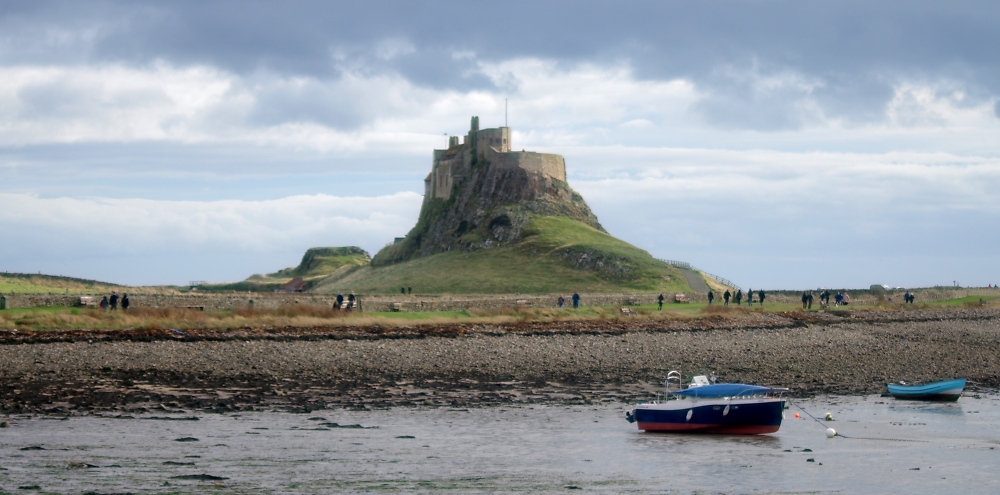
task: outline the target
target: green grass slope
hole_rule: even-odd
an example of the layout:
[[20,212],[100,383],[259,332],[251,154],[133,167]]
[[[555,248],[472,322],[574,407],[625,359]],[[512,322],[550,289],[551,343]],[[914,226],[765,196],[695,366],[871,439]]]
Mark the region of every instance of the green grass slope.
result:
[[266,292],[273,291],[297,277],[302,277],[307,283],[307,289],[320,280],[335,273],[345,273],[351,270],[368,264],[370,260],[368,253],[359,247],[350,246],[348,247],[323,247],[311,248],[307,250],[298,266],[286,268],[273,273],[264,275],[256,274],[244,281],[224,284],[204,284],[197,287],[201,291],[213,292],[226,291],[243,291]]
[[533,217],[519,242],[504,247],[466,252],[447,252],[378,267],[367,266],[348,272],[334,274],[318,282],[311,291],[321,293],[346,293],[352,290],[360,293],[375,294],[399,293],[400,287],[412,287],[415,292],[427,294],[482,294],[604,292],[649,292],[690,290],[685,278],[672,267],[653,258],[647,252],[613,237],[579,221],[565,217]]
[[90,294],[95,292],[117,290],[123,288],[123,286],[97,281],[70,277],[35,274],[9,273],[0,273],[0,293],[31,294],[61,293],[78,294]]

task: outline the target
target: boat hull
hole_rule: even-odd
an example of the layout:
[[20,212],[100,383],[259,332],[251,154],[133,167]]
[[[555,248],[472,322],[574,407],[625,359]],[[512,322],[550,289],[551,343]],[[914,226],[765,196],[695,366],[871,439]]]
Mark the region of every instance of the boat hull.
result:
[[937,401],[957,401],[963,392],[966,381],[966,379],[959,379],[916,386],[908,386],[892,384],[887,384],[888,389],[891,396],[897,399],[902,400]]
[[696,401],[684,400],[671,401],[661,404],[643,404],[636,407],[633,414],[639,429],[648,432],[671,432],[733,434],[764,434],[777,432],[780,428],[785,401],[780,399],[757,399],[753,400],[700,400]]

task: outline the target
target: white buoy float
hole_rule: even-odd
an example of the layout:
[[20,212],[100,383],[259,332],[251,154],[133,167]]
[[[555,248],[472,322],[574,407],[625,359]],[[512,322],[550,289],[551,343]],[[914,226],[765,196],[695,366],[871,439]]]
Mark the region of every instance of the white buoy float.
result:
[[826,434],[827,438],[831,438],[835,437],[837,433],[836,432],[833,428],[829,428],[826,430]]

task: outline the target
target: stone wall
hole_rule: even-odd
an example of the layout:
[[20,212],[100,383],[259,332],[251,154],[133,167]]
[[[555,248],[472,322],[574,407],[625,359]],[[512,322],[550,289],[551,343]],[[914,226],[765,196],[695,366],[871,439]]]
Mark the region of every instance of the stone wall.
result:
[[[469,309],[495,309],[520,306],[547,308],[556,308],[558,295],[443,296],[431,295],[390,295],[367,296],[361,295],[362,311],[394,311],[398,308],[404,311],[449,311]],[[304,293],[291,294],[273,293],[203,294],[181,295],[133,294],[129,296],[132,307],[196,307],[214,310],[247,308],[252,300],[254,307],[262,309],[274,309],[301,304],[331,306],[335,303],[336,295],[316,295]],[[79,304],[80,295],[18,295],[5,295],[8,308],[75,306]],[[581,304],[591,306],[654,304],[658,294],[581,294]],[[705,295],[687,293],[689,300],[705,302]],[[94,300],[98,302],[104,294],[93,294]],[[570,306],[571,294],[563,294]],[[668,301],[673,299],[673,293],[665,294]]]
[[[194,307],[212,310],[249,308],[251,300],[255,308],[268,309],[275,309],[299,304],[334,305],[335,296],[323,295],[270,293],[202,294],[177,295],[130,293],[129,298],[132,307],[150,307],[154,308],[177,307]],[[49,295],[5,294],[7,309],[38,307],[71,306],[79,305],[81,295]],[[109,294],[92,294],[93,300],[98,303],[102,297]]]
[[[468,309],[495,309],[520,306],[539,308],[557,308],[558,294],[548,295],[503,295],[481,296],[419,295],[386,295],[360,296],[363,311],[452,311]],[[251,300],[256,309],[274,309],[302,304],[332,306],[335,302],[335,295],[269,293],[197,294],[174,295],[133,293],[129,297],[133,307],[198,307],[211,310],[239,309],[248,307]],[[80,295],[36,294],[3,294],[8,309],[38,307],[74,306],[79,303]],[[581,304],[585,306],[622,306],[655,304],[658,294],[654,293],[636,294],[581,294]],[[913,291],[918,303],[972,296],[1000,296],[999,289],[918,289]],[[801,293],[783,291],[779,293],[767,293],[766,303],[800,304]],[[868,290],[849,291],[853,304],[871,304],[877,300]],[[691,302],[707,302],[707,293],[684,293]],[[902,303],[902,291],[892,291],[894,302]],[[673,304],[674,292],[664,293],[667,305]],[[567,307],[571,305],[571,293],[565,293]],[[814,291],[814,307],[819,305],[818,292]],[[716,304],[722,304],[722,295],[716,292]],[[94,294],[95,302],[106,294]]]
[[510,135],[510,129],[507,127],[499,127],[480,130],[474,133],[474,149],[481,151],[485,150],[489,148],[493,148],[501,152],[505,152],[510,151],[511,144]]
[[499,153],[488,147],[484,155],[485,159],[495,166],[502,168],[519,168],[566,182],[565,160],[561,155],[531,152],[519,152]]

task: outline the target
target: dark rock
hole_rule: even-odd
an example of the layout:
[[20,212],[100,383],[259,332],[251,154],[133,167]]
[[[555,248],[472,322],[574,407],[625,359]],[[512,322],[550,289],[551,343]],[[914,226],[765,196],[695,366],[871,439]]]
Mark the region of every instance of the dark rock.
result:
[[174,476],[170,479],[191,480],[214,481],[222,480],[226,480],[230,478],[204,474],[196,474],[192,475],[184,475]]

